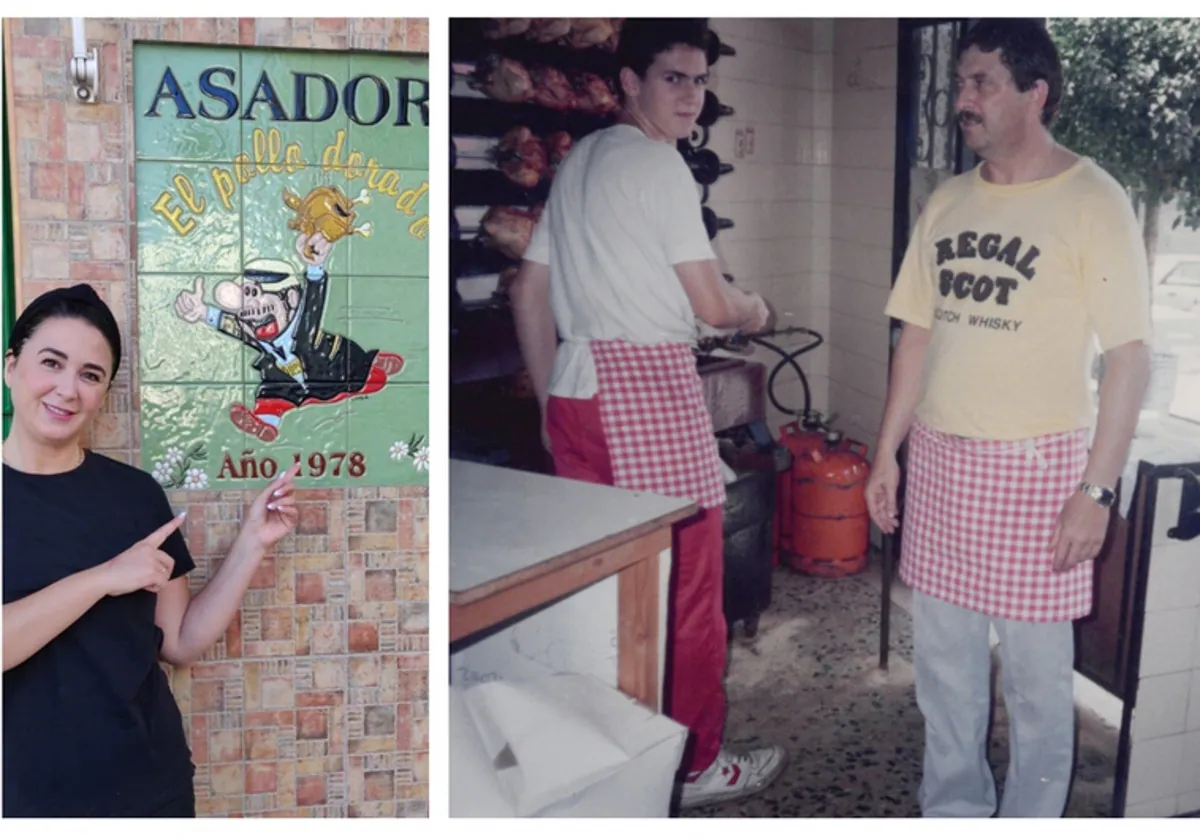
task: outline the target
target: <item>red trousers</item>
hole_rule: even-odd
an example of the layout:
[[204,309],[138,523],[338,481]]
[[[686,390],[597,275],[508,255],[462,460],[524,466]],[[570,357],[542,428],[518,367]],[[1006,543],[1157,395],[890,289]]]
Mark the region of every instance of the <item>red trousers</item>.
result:
[[[727,652],[727,630],[723,610],[723,510],[711,507],[675,526],[666,662],[665,711],[672,718],[689,729],[690,736],[682,767],[691,774],[706,769],[716,758],[722,742],[727,707],[723,684]],[[597,400],[549,398],[546,419],[557,476],[565,478],[613,485],[612,469]]]

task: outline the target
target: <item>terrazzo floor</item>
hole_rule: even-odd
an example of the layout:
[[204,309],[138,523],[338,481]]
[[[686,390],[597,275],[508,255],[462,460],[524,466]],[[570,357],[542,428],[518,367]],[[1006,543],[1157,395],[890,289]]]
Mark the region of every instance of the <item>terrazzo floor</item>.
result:
[[[725,741],[732,747],[781,742],[789,749],[790,761],[783,775],[767,790],[752,799],[683,810],[680,817],[920,817],[917,794],[921,773],[923,721],[915,701],[911,618],[902,608],[892,608],[890,668],[885,673],[878,668],[880,593],[877,573],[828,582],[779,568],[775,573],[771,608],[760,618],[757,636],[747,640],[739,628],[731,647],[727,684],[729,707]],[[1118,732],[1092,713],[1080,709],[1075,781],[1066,811],[1069,817],[1108,816],[1113,788]],[[992,729],[990,760],[1001,788],[1007,761],[1007,722],[996,678],[997,700]]]

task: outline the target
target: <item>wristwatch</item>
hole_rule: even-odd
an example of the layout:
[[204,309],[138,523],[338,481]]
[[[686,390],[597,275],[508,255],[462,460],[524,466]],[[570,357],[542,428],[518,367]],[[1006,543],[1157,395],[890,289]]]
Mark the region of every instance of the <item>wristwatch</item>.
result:
[[1109,508],[1115,503],[1116,497],[1115,493],[1113,489],[1092,484],[1085,482],[1080,482],[1078,490],[1086,495],[1104,508]]

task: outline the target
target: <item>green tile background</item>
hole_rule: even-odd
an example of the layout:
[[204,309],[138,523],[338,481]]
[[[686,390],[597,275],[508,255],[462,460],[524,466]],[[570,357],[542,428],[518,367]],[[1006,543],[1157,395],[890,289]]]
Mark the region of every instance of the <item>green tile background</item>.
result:
[[[138,297],[143,465],[171,485],[188,469],[203,471],[203,485],[212,490],[260,487],[267,479],[219,479],[226,453],[240,469],[244,452],[258,461],[272,457],[283,471],[299,452],[305,460],[298,486],[426,484],[427,472],[415,468],[413,457],[393,458],[398,443],[424,446],[428,439],[428,241],[409,229],[428,212],[427,185],[409,214],[396,208],[397,196],[428,181],[428,131],[419,125],[396,128],[395,77],[428,79],[427,59],[367,53],[218,48],[138,43],[134,55]],[[364,349],[401,354],[407,366],[379,392],[329,405],[304,406],[284,413],[279,437],[268,445],[234,427],[229,418],[233,404],[253,405],[260,378],[251,365],[259,352],[200,323],[188,325],[172,311],[177,295],[202,277],[205,303],[212,305],[214,288],[222,281],[238,282],[245,262],[261,257],[288,261],[303,281],[304,264],[295,250],[297,234],[286,226],[295,215],[282,201],[285,186],[303,197],[319,185],[335,185],[353,200],[367,187],[371,202],[357,206],[357,224],[371,223],[371,237],[352,235],[336,242],[326,266],[329,288],[321,329],[351,339]],[[255,120],[239,119],[262,71],[268,72],[286,112],[293,116],[294,72],[320,73],[335,80],[340,100],[348,78],[369,72],[389,83],[389,113],[377,126],[361,126],[349,120],[341,103],[331,119],[322,123],[274,122],[267,104],[255,105]],[[219,114],[225,105],[199,95],[198,78],[204,68],[219,65],[237,70],[236,83],[221,75],[215,81],[238,92],[239,108],[232,120],[176,119],[174,102],[162,100],[158,119],[143,117],[169,65],[194,112],[202,102]],[[196,227],[182,236],[151,207],[165,190]],[[366,475],[350,476],[348,459],[335,477],[332,453],[359,451],[365,456]],[[205,209],[195,213],[182,202],[172,179],[182,173],[192,184]],[[258,171],[272,134],[276,135],[276,171]],[[376,87],[367,81],[359,95],[360,112],[373,111]],[[298,144],[303,164],[287,172],[284,152],[290,144]],[[310,114],[318,111],[323,95],[317,82],[309,81]],[[315,452],[327,458],[325,473],[318,477],[309,461]],[[372,157],[380,168],[369,189],[365,164]],[[227,209],[218,194],[218,184],[233,188]],[[253,176],[244,185],[238,178],[239,165]]]
[[427,382],[429,370],[428,329],[428,283],[423,279],[396,277],[353,277],[349,283],[349,334],[366,349],[376,348],[397,353],[405,359],[404,381]]
[[[371,201],[361,212],[372,221],[371,237],[366,238],[356,235],[349,242],[351,273],[356,276],[393,276],[428,277],[428,238],[415,235],[411,230],[413,225],[428,214],[428,172],[424,170],[388,170],[398,181],[395,197],[372,192]],[[404,201],[406,208],[411,201],[412,215],[396,208],[396,203]],[[364,181],[354,180],[353,197],[357,195]],[[380,249],[376,242],[387,241],[390,247]],[[394,179],[389,179],[388,184],[395,183]]]
[[[135,170],[137,209],[137,264],[139,273],[152,272],[174,273],[185,272],[237,272],[241,264],[242,212],[240,204],[232,201],[233,210],[226,209],[216,193],[212,174],[213,164],[138,162]],[[188,231],[182,234],[160,213],[152,209],[164,191],[171,194],[167,212],[180,208],[183,214],[177,221]],[[181,176],[190,184],[194,202],[202,211],[195,214],[180,197],[176,179]]]
[[229,275],[196,273],[187,275],[143,274],[138,279],[138,306],[140,379],[144,383],[161,384],[215,382],[244,383],[249,348],[209,327],[203,322],[187,323],[174,312],[175,301],[182,290],[193,291],[196,278],[202,278],[205,302],[213,303],[213,291],[219,282],[231,279]]
[[[391,105],[385,119],[375,126],[364,126],[348,119],[348,138],[352,148],[362,152],[364,161],[372,157],[383,167],[398,169],[425,169],[429,163],[426,151],[411,144],[396,143],[389,138],[388,132],[379,130],[386,124],[395,124],[398,109],[397,78],[418,78],[427,80],[427,62],[423,59],[404,57],[396,58],[371,54],[355,54],[350,57],[350,77],[372,74],[386,83]],[[360,119],[367,120],[374,115],[377,102],[377,86],[369,81],[363,81],[357,95]],[[419,123],[419,108],[410,106],[408,117],[410,123]]]
[[[137,160],[232,162],[241,151],[242,125],[237,114],[226,120],[206,119],[198,115],[202,103],[214,117],[223,114],[226,108],[225,103],[200,95],[199,76],[206,67],[226,67],[236,73],[232,82],[226,74],[215,74],[212,83],[237,93],[241,82],[241,53],[235,49],[218,49],[170,44],[139,44],[135,46],[134,83],[135,144]],[[158,118],[145,116],[151,107],[167,67],[171,70],[195,117],[191,119],[180,117],[175,102],[166,96],[158,102]]]
[[424,483],[423,474],[414,469],[412,458],[394,460],[388,455],[396,443],[407,443],[415,439],[418,446],[428,442],[428,384],[415,385],[389,386],[377,394],[350,403],[349,421],[351,439],[357,448],[365,454],[371,485],[399,484],[403,485]]
[[227,452],[237,460],[246,447],[245,435],[228,420],[228,407],[241,399],[245,386],[240,383],[200,383],[183,385],[143,384],[141,388],[142,446],[142,465],[148,471],[156,471],[173,447],[188,455],[201,448],[205,457],[201,460],[190,460],[182,465],[185,469],[199,469],[205,472],[207,489],[239,489],[242,485],[238,482],[221,481],[217,479],[223,457]]

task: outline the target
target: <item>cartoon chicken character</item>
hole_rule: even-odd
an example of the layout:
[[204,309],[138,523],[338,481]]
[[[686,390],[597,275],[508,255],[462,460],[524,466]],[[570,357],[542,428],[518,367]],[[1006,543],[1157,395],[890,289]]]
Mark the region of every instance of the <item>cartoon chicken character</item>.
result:
[[[286,206],[296,212],[296,217],[288,222],[289,229],[299,231],[301,235],[308,237],[319,232],[329,244],[349,235],[358,234],[364,237],[371,236],[371,223],[367,222],[357,227],[353,226],[358,214],[354,206],[371,203],[368,191],[364,188],[356,199],[350,200],[337,186],[317,186],[303,198],[289,189],[284,188],[283,199]],[[307,257],[312,258],[313,254],[308,252]]]

